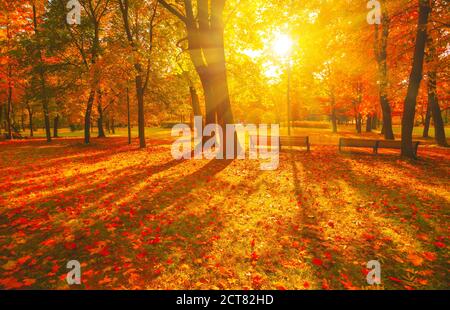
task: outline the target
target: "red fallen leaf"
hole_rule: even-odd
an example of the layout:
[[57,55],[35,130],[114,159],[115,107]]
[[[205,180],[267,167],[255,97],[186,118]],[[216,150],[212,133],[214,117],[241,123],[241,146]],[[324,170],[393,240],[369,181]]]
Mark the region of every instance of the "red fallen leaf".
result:
[[393,281],[398,283],[402,283],[403,281],[397,278],[393,277],[388,277],[389,279]]
[[147,255],[147,253],[146,252],[142,252],[136,255],[138,256],[135,256],[139,259],[144,259]]
[[22,257],[17,260],[18,264],[22,265],[23,264],[31,258],[31,256],[29,255]]
[[263,278],[258,274],[252,276],[252,283],[253,287],[256,287],[257,288],[261,286],[263,282]]
[[54,273],[55,273],[59,270],[59,266],[57,265],[55,265],[53,266],[51,271]]
[[305,281],[303,284],[303,287],[306,289],[308,289],[310,286],[309,282]]
[[25,287],[26,286],[29,286],[35,283],[36,281],[36,279],[35,279],[27,278],[29,279],[24,279],[23,283]]
[[0,285],[4,286],[4,288],[9,289],[17,289],[23,287],[23,284],[16,279],[12,277],[7,277],[9,278],[1,279],[0,280]]
[[334,221],[330,220],[329,220],[327,224],[328,224],[329,227],[334,228],[335,226]]
[[321,266],[323,265],[323,261],[322,260],[318,258],[314,258],[312,261],[313,264],[317,266]]
[[64,245],[66,249],[71,250],[75,249],[77,247],[75,243],[71,242],[66,242]]
[[40,243],[43,245],[46,246],[52,246],[56,244],[56,241],[55,240],[50,238],[51,239],[46,240]]
[[257,261],[259,257],[255,251],[254,250],[251,254],[251,260],[253,261]]
[[255,246],[255,239],[252,239],[251,242],[251,247],[254,248]]
[[109,252],[107,247],[104,248],[98,253],[103,256],[107,256],[110,255],[110,252]]
[[436,254],[431,252],[424,252],[423,255],[426,259],[430,261],[434,261],[436,258]]
[[283,291],[288,289],[283,285],[281,284],[277,284],[277,285],[274,286],[278,289],[276,290],[282,290]]
[[327,280],[325,278],[322,283],[322,289],[327,290],[329,289],[329,285]]
[[161,242],[161,240],[159,236],[156,236],[155,238],[148,241],[147,243],[150,244],[157,244]]
[[372,235],[365,233],[364,232],[363,237],[364,239],[368,241],[371,241],[375,239],[376,238]]
[[434,245],[439,248],[445,248],[445,244],[441,242],[434,242]]
[[364,276],[367,276],[370,271],[370,270],[366,268],[362,268],[362,272]]

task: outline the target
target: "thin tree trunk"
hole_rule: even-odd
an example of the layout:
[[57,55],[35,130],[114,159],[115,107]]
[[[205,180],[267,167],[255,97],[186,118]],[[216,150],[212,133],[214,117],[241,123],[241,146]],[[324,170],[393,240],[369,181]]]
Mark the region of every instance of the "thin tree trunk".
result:
[[58,134],[59,120],[59,114],[57,114],[54,118],[53,135],[54,138],[58,138]]
[[49,106],[46,82],[45,77],[45,71],[43,58],[41,48],[39,41],[39,34],[37,22],[37,17],[36,6],[34,1],[32,6],[33,10],[33,17],[34,29],[38,42],[37,50],[38,54],[39,62],[38,67],[39,65],[39,72],[41,88],[41,92],[43,109],[45,128],[47,142],[51,142],[51,132],[50,123]]
[[131,144],[131,128],[130,111],[130,102],[129,93],[129,89],[127,86],[127,119],[128,137],[128,144]]
[[428,77],[427,89],[428,93],[428,105],[431,112],[434,124],[435,132],[435,140],[438,145],[442,146],[447,147],[448,145],[445,132],[445,128],[439,104],[437,93],[437,76],[436,72],[434,68],[434,63],[432,63],[436,61],[436,51],[435,47],[433,43],[433,39],[430,34],[428,41],[428,51],[426,59],[427,59],[428,71],[427,75]]
[[378,66],[378,73],[380,82],[379,87],[380,103],[382,111],[383,123],[383,128],[382,132],[384,135],[385,139],[393,140],[395,139],[392,127],[392,114],[387,92],[388,88],[387,51],[387,44],[389,35],[390,19],[387,10],[385,0],[381,0],[382,16],[382,29],[381,38],[379,38],[379,26],[375,24],[375,50]]
[[97,107],[98,117],[97,121],[98,135],[99,138],[104,138],[106,137],[103,126],[103,122],[104,116],[102,104],[102,92],[99,90],[97,93]]
[[426,115],[424,121],[424,127],[423,134],[423,138],[429,138],[429,130],[431,117],[431,113],[430,104],[427,105]]
[[33,121],[33,113],[29,110],[28,109],[29,115],[29,123],[30,137],[33,137],[34,136]]
[[331,117],[332,127],[333,133],[337,133],[338,129],[337,126],[337,120],[336,109],[333,104],[331,112]]
[[95,97],[95,90],[91,89],[89,96],[85,113],[85,117],[84,134],[84,140],[85,144],[89,144],[90,143],[91,129],[91,119],[92,109]]
[[401,152],[402,156],[407,158],[416,159],[415,149],[412,142],[412,138],[415,116],[415,110],[417,101],[417,97],[423,72],[423,66],[426,42],[427,40],[427,26],[430,9],[428,0],[419,0],[419,14],[417,32],[412,68],[409,81],[407,93],[404,104],[404,110],[402,120],[402,148]]
[[369,113],[366,118],[366,132],[371,132],[372,130],[372,117]]
[[8,92],[6,120],[7,124],[7,128],[8,138],[12,140],[14,139],[12,131],[12,124],[11,120],[12,114],[12,86],[11,81],[9,78],[8,87]]
[[[141,76],[140,72],[143,71],[138,69],[138,75],[137,75],[135,80],[136,86],[136,90],[138,105],[138,132],[139,136],[140,148],[145,148],[146,146],[145,135],[145,131],[144,98],[144,92],[142,74]],[[136,66],[140,68],[140,63]]]

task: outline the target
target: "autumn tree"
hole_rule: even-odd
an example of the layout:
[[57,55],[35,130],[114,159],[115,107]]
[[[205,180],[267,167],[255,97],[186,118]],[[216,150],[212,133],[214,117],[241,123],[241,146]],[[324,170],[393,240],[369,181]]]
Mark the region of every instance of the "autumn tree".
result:
[[404,157],[415,159],[416,157],[412,141],[412,137],[415,119],[415,112],[417,100],[417,97],[423,73],[423,66],[427,36],[427,27],[430,10],[430,5],[428,0],[419,0],[419,14],[418,19],[416,40],[414,52],[413,61],[406,97],[404,104],[404,110],[402,120],[402,148],[401,152]]
[[[134,66],[136,73],[135,79],[136,93],[138,104],[138,120],[140,147],[144,149],[146,145],[145,138],[145,125],[144,102],[145,92],[148,86],[150,76],[151,54],[153,46],[154,26],[158,3],[154,0],[149,3],[145,1],[140,1],[118,0],[119,6],[123,21],[123,24],[127,39],[131,49]],[[149,16],[147,25],[143,24],[140,16]]]
[[212,124],[217,123],[223,126],[226,124],[233,124],[234,120],[230,101],[227,77],[224,43],[224,21],[223,14],[226,0],[207,1],[209,0],[184,0],[182,5],[175,3],[170,3],[164,0],[158,0],[160,4],[180,20],[186,29],[189,54],[192,61],[201,81],[205,98],[206,118],[206,124]]

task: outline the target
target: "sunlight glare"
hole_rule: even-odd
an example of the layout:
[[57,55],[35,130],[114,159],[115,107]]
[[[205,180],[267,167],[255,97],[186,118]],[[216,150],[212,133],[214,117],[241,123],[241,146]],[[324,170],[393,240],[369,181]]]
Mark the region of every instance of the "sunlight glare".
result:
[[275,39],[273,46],[273,49],[276,54],[280,56],[285,57],[289,56],[290,53],[292,49],[293,43],[291,39],[288,35],[283,34],[279,34]]

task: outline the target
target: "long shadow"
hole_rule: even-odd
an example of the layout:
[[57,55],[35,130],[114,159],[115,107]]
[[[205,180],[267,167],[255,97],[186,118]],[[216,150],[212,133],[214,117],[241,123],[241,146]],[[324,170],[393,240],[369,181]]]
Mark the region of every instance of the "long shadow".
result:
[[[333,264],[330,268],[328,277],[330,286],[334,288],[351,287],[352,283],[362,286],[366,285],[365,278],[360,271],[355,269],[364,269],[364,262],[373,259],[379,259],[384,265],[399,266],[399,262],[394,261],[395,257],[401,256],[401,245],[392,243],[382,231],[383,227],[368,225],[365,240],[347,240],[347,245],[357,257],[350,256],[335,247],[327,246],[329,252],[333,255]],[[364,201],[370,202],[377,198],[376,193],[385,193],[389,198],[397,195],[398,189],[386,187],[383,183],[366,172],[355,173],[345,158],[352,160],[362,160],[370,162],[375,160],[392,164],[392,158],[364,156],[352,154],[348,158],[346,154],[328,155],[333,161],[333,165],[326,164],[326,158],[316,158],[317,162],[324,161],[323,166],[309,160],[301,160],[306,172],[311,176],[316,175],[316,180],[323,178],[326,186],[323,190],[323,198],[334,201],[333,206],[339,201],[337,196],[333,197],[334,187],[339,188],[340,181],[346,184]],[[300,217],[305,219],[306,229],[303,233],[310,236],[315,242],[311,244],[310,251],[314,256],[319,257],[321,251],[316,251],[327,243],[323,230],[316,221],[320,219],[326,220],[323,215],[317,212],[321,209],[320,201],[316,204],[317,208],[310,204],[306,204]],[[373,212],[380,218],[384,218],[395,226],[409,231],[412,236],[417,232],[416,227],[411,225],[406,227],[407,223],[402,222],[401,218],[412,218],[413,211],[406,206],[400,208],[400,212],[396,217],[389,216],[389,210],[369,208],[369,212]],[[367,209],[355,207],[353,213],[362,218],[361,230],[365,229],[365,220],[370,221],[371,217],[363,213]],[[414,189],[406,185],[408,197],[411,201],[422,201],[421,197],[413,194]],[[445,203],[441,198],[436,196],[432,199],[438,202]],[[351,266],[353,260],[360,261],[361,265]],[[395,268],[385,268],[392,272],[396,269]],[[446,281],[442,278],[439,285],[441,285]],[[346,273],[344,279],[341,271]],[[439,266],[435,270],[442,270]],[[323,271],[319,267],[319,272]]]

